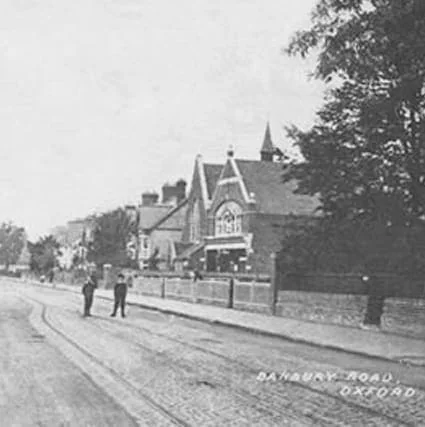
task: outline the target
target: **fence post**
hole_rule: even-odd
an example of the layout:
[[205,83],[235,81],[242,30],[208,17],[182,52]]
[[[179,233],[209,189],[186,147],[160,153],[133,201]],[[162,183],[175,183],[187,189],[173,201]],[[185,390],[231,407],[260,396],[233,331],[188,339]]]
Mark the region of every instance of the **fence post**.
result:
[[368,278],[368,295],[367,306],[365,316],[363,323],[364,325],[368,325],[381,326],[381,317],[383,312],[385,297],[384,287],[378,278],[378,277],[373,277]]
[[234,277],[232,276],[229,281],[229,289],[228,304],[228,308],[233,308],[234,294]]
[[111,276],[112,270],[111,272],[112,266],[111,264],[104,264],[103,267],[103,278],[104,288],[108,288],[112,278]]
[[193,278],[195,279],[193,280],[192,281],[191,291],[192,295],[192,302],[197,303],[197,285],[198,279]]
[[277,278],[278,277],[277,272],[277,257],[276,253],[271,253],[271,259],[270,282],[270,287],[269,300],[270,310],[272,315],[276,315],[276,306],[278,298],[279,284]]
[[165,279],[166,281],[165,277],[163,277],[161,283],[161,298],[165,298],[165,284],[166,286]]
[[252,280],[250,288],[250,302],[252,305],[255,301],[255,293],[256,281],[254,280]]

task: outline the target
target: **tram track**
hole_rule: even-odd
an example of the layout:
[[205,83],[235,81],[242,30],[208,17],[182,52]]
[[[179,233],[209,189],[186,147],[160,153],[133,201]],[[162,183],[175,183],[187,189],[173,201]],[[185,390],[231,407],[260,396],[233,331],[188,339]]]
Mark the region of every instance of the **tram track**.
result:
[[[335,394],[322,390],[318,390],[305,383],[287,380],[285,383],[289,384],[294,388],[308,392],[313,400],[315,396],[333,401],[341,406],[346,406],[356,413],[361,412],[373,418],[381,418],[386,420],[391,425],[398,425],[409,426],[414,425],[398,418],[363,405],[348,400]],[[250,374],[258,375],[258,371],[247,364],[225,355],[198,345],[181,340],[177,338],[154,331],[139,325],[123,323],[122,326],[130,326],[130,329],[135,329],[153,336],[170,341],[193,350],[201,352],[220,359]],[[244,390],[238,390],[233,386],[229,385],[233,392],[242,398],[249,399],[255,402],[261,401],[265,408],[277,412],[282,412],[282,407],[270,402],[265,404],[264,400]],[[308,414],[295,410],[289,404],[284,406],[286,412],[282,413],[289,416],[288,411],[297,417],[302,416],[319,423],[323,422],[322,418],[314,414]],[[163,359],[167,356],[160,352],[154,350],[141,343],[138,336],[132,336],[132,344],[159,357]],[[180,360],[172,359],[169,363],[178,364],[182,369],[191,370],[194,374],[198,373],[188,364]],[[97,317],[100,321],[117,326],[118,324],[115,320],[104,317]],[[270,390],[269,394],[276,394],[276,397],[280,397],[284,398],[279,390]],[[119,334],[115,334],[115,338],[122,339]],[[200,363],[195,366],[201,369]],[[209,372],[208,367],[203,369]],[[214,375],[216,379],[219,373]],[[98,326],[95,322],[93,325]]]
[[[411,423],[407,423],[403,420],[400,419],[370,408],[347,400],[337,395],[324,391],[320,391],[303,383],[294,381],[286,380],[285,382],[296,388],[304,390],[316,395],[324,396],[329,399],[337,401],[343,405],[347,406],[355,410],[359,410],[371,416],[385,418],[388,422],[395,423],[400,426],[415,426]],[[156,332],[154,332],[147,328],[137,325],[132,324],[131,327],[157,337],[171,341],[183,346],[217,357],[231,364],[243,369],[251,374],[257,375],[259,371],[246,364],[230,357],[191,343],[186,342],[170,336]],[[108,318],[99,318],[103,321],[115,324],[117,323]],[[318,422],[324,421],[320,418],[317,418],[312,415],[308,417],[314,419]],[[293,414],[301,415],[297,411]],[[148,347],[138,344],[137,345],[147,348]],[[158,353],[158,355],[165,356],[161,353]],[[250,394],[248,396],[257,397]],[[176,362],[173,358],[173,363],[177,363]],[[151,351],[157,352],[148,348]]]
[[178,417],[162,405],[158,403],[145,393],[136,387],[116,371],[88,351],[59,329],[53,325],[51,321],[47,317],[47,305],[39,300],[26,296],[24,297],[40,305],[42,309],[41,318],[42,322],[52,331],[81,353],[87,358],[107,372],[113,379],[124,386],[146,402],[152,409],[160,414],[174,425],[182,427],[191,427],[191,424]]
[[[414,423],[410,423],[393,416],[345,399],[337,395],[322,390],[318,390],[304,383],[288,380],[284,382],[295,388],[301,389],[319,397],[330,399],[350,408],[354,411],[359,411],[373,418],[378,417],[386,420],[391,425],[402,425],[406,426],[415,425]],[[123,323],[122,326],[130,326],[130,329],[134,329],[148,334],[180,345],[191,349],[220,359],[251,374],[258,374],[258,370],[240,361],[228,356],[195,344],[187,342],[172,336],[153,331],[140,325]],[[106,365],[100,360],[95,357],[73,340],[68,337],[61,331],[54,327],[46,318],[46,305],[39,301],[35,301],[43,305],[43,321],[53,330],[89,357],[105,368],[116,378],[125,383],[139,394],[142,393],[134,387],[131,383],[124,379],[115,371]],[[164,359],[165,355],[142,344],[137,337],[132,337],[132,344],[136,345],[140,348]],[[252,399],[261,400],[256,396],[244,391],[236,390],[233,386],[232,390],[235,394],[247,399]],[[168,417],[174,417],[166,408],[158,407],[157,403],[143,393],[143,397],[147,402],[151,401],[151,405],[161,412],[164,408]],[[311,414],[300,413],[297,411],[290,410],[293,415],[307,417],[320,423],[324,420]],[[179,365],[182,369],[189,370],[194,374],[198,374],[193,368],[186,363],[180,362]],[[111,319],[99,316],[98,319],[109,324],[111,323],[116,326],[118,323]],[[263,409],[281,412],[282,409],[273,404]],[[184,421],[177,418],[177,425],[190,425]],[[176,360],[172,358],[172,363],[175,364]],[[202,368],[197,363],[196,368]],[[286,411],[292,408],[285,407]],[[284,416],[289,416],[287,411]],[[183,424],[178,424],[178,422],[183,422]],[[118,335],[114,338],[120,338]],[[135,344],[134,340],[138,340]]]

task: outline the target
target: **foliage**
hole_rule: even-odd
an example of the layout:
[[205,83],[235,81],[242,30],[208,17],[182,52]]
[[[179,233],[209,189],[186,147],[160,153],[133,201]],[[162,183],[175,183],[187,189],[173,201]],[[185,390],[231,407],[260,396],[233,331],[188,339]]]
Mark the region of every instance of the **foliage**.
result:
[[100,215],[96,220],[95,229],[93,235],[93,240],[89,246],[88,259],[98,265],[108,264],[121,267],[132,267],[135,261],[129,259],[127,248],[128,243],[132,238],[132,236],[137,235],[137,221],[133,221],[129,216],[124,209],[120,208]]
[[52,235],[51,235],[40,238],[36,243],[29,243],[29,249],[31,256],[30,266],[31,270],[39,274],[47,274],[51,272],[54,268],[58,266],[58,258],[61,254],[59,249],[60,245]]
[[[317,238],[324,239],[323,230],[330,233],[335,230],[336,247],[350,243],[346,257],[356,256],[358,261],[366,262],[361,256],[365,243],[373,245],[366,232],[358,234],[354,241],[348,241],[358,228],[371,232],[383,242],[396,242],[400,238],[409,246],[408,253],[421,244],[414,241],[416,227],[422,228],[425,215],[425,53],[423,42],[425,35],[425,2],[421,0],[320,0],[312,15],[312,24],[309,29],[296,33],[287,49],[288,54],[306,56],[318,51],[318,61],[314,76],[329,84],[323,107],[318,111],[316,123],[311,129],[304,131],[292,126],[287,133],[300,148],[305,160],[298,165],[294,164],[285,179],[297,179],[299,183],[298,193],[319,194],[324,218],[319,230],[312,232]],[[392,255],[384,251],[381,255],[380,268],[388,265]],[[313,240],[319,247],[324,242]]]
[[389,227],[376,222],[363,223],[353,222],[337,223],[330,219],[326,218],[314,223],[310,223],[300,227],[284,240],[281,253],[279,258],[280,270],[291,273],[325,272],[342,273],[368,273],[381,272],[406,275],[425,274],[425,227],[422,223],[412,227],[398,226]]
[[26,237],[24,228],[17,226],[11,223],[4,223],[0,225],[0,264],[4,265],[6,270],[8,270],[9,266],[17,263],[24,247]]

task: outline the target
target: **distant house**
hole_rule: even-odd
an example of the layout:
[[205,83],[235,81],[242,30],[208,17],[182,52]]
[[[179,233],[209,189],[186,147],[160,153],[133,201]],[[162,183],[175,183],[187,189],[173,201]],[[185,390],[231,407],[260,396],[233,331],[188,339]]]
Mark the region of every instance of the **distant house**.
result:
[[162,199],[159,203],[159,195],[154,192],[142,194],[142,202],[139,208],[139,222],[138,226],[139,234],[139,246],[138,255],[139,267],[142,269],[150,268],[155,263],[159,269],[169,269],[175,255],[174,241],[181,241],[187,205],[186,192],[186,181],[180,180],[174,185],[164,184],[162,188]]
[[271,253],[279,250],[286,229],[293,226],[298,221],[308,220],[314,215],[319,201],[313,197],[295,194],[296,182],[292,181],[284,183],[283,176],[287,171],[287,167],[281,162],[282,152],[273,145],[269,125],[267,126],[259,160],[243,160],[234,158],[234,151],[229,149],[227,159],[223,166],[214,165],[208,187],[205,167],[196,161],[182,243],[192,243],[189,247],[183,249],[177,257],[177,268],[187,267],[220,272],[248,272],[265,273],[269,272],[270,258]]
[[93,240],[93,235],[95,224],[95,218],[92,216],[89,217],[68,221],[66,225],[53,228],[50,234],[59,242],[61,255],[58,260],[60,267],[64,269],[70,269],[73,265],[74,261],[77,260],[79,264],[85,264],[87,261],[88,243]]

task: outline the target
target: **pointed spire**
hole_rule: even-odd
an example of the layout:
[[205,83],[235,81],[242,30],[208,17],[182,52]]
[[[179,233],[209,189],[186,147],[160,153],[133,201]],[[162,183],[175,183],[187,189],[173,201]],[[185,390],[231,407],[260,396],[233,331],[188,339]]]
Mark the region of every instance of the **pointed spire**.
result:
[[273,155],[275,152],[275,148],[271,138],[271,135],[269,122],[267,122],[267,123],[263,144],[260,152],[261,154],[261,160],[264,161],[273,161]]

